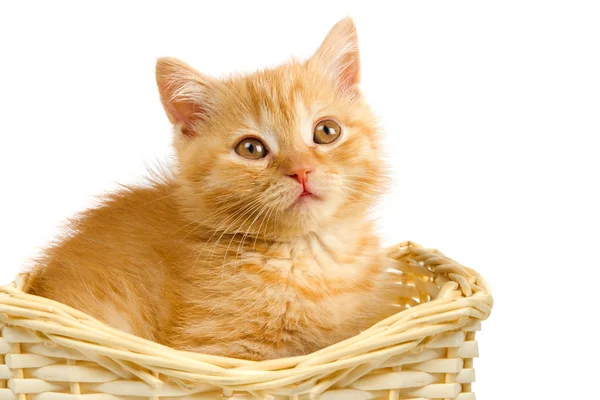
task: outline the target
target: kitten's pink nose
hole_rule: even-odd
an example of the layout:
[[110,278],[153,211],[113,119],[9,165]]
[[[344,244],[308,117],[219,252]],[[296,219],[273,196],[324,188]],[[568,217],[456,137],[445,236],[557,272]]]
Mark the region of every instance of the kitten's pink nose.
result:
[[312,173],[312,168],[308,167],[299,167],[293,169],[289,171],[287,175],[294,179],[296,179],[300,184],[304,186],[308,179],[308,175],[311,171]]

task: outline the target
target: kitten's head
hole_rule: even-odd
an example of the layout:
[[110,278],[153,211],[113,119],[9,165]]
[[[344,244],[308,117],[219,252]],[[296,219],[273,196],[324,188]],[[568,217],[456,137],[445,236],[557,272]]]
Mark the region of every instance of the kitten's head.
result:
[[351,19],[347,18],[335,25],[313,57],[305,62],[293,61],[275,68],[220,80],[208,77],[177,60],[168,58],[157,60],[157,81],[162,101],[168,117],[175,127],[175,143],[179,164],[178,178],[186,211],[195,220],[228,232],[285,236],[303,234],[343,218],[364,214],[382,192],[385,181],[380,146],[380,135],[374,118],[358,89],[360,76],[359,57],[355,27]]

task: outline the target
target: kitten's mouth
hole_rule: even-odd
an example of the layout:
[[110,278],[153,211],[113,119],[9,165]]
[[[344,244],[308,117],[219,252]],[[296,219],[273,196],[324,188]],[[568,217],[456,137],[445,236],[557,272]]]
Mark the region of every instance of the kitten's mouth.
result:
[[311,207],[316,200],[321,200],[321,196],[317,194],[305,183],[303,183],[295,188],[292,193],[293,199],[289,207],[294,208],[299,207],[303,209],[307,207]]
[[295,203],[297,204],[312,200],[317,200],[321,198],[313,192],[306,188],[304,188],[304,190],[298,194],[298,196],[296,199]]

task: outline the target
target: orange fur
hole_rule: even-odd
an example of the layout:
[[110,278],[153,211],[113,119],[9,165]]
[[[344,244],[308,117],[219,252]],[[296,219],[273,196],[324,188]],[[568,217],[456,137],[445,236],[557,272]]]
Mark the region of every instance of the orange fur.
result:
[[[351,19],[344,19],[334,27],[314,56],[306,62],[294,61],[272,69],[221,80],[206,77],[176,59],[160,59],[157,65],[157,82],[165,110],[174,127],[178,167],[172,176],[146,187],[131,188],[112,195],[101,207],[87,211],[71,225],[71,234],[47,250],[35,268],[30,292],[66,303],[123,330],[180,349],[251,359],[262,359],[305,354],[356,334],[392,312],[384,268],[389,261],[383,254],[367,213],[384,189],[386,181],[380,151],[380,135],[375,120],[358,89],[360,74],[356,33]],[[329,145],[317,145],[311,141],[314,124],[323,118],[335,119],[343,129],[339,140]],[[271,153],[261,160],[245,160],[232,150],[247,135],[261,139]],[[288,176],[296,165],[308,165],[311,169],[309,181],[315,197],[300,202],[298,182]]]

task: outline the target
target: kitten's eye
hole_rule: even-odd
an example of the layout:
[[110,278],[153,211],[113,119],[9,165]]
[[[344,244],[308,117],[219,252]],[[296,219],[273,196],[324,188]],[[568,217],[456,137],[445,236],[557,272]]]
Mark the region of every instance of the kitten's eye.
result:
[[260,159],[265,157],[268,153],[265,147],[261,141],[255,138],[246,138],[241,141],[236,145],[235,150],[237,154],[245,158],[250,159]]
[[315,143],[320,144],[328,144],[332,143],[338,139],[341,133],[341,128],[338,123],[332,120],[323,120],[317,124],[314,130],[314,134],[313,139]]

